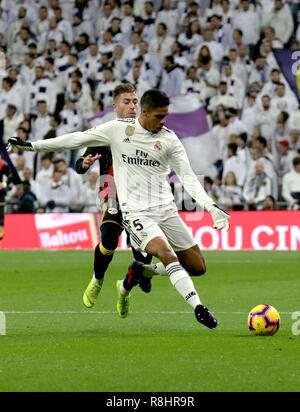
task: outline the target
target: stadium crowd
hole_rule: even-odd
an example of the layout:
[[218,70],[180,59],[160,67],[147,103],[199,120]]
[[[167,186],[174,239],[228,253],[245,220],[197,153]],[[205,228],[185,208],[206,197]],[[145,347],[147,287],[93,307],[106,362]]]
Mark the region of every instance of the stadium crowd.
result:
[[[36,141],[95,126],[101,122],[101,115],[112,106],[112,90],[121,82],[130,82],[135,85],[139,98],[148,88],[159,88],[171,96],[191,93],[207,109],[210,126],[210,137],[214,147],[214,160],[204,180],[205,190],[222,206],[230,210],[267,210],[279,208],[300,209],[300,112],[298,100],[283,75],[273,53],[276,48],[300,49],[300,3],[296,0],[206,0],[190,1],[170,0],[136,1],[94,0],[2,0],[0,6],[0,125],[4,143],[12,136],[18,136],[25,140]],[[92,168],[84,179],[73,171],[77,153],[38,154],[16,151],[9,155],[23,181],[22,185],[10,185],[7,194],[7,208],[8,212],[71,211],[96,212],[98,168]],[[200,162],[205,153],[198,153]]]

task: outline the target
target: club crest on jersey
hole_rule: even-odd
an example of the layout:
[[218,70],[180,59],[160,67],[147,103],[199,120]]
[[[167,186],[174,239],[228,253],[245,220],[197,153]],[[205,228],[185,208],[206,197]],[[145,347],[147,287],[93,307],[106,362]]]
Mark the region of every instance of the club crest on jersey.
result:
[[160,141],[156,141],[154,145],[154,148],[159,151],[162,149],[162,145]]
[[108,208],[108,210],[107,210],[109,214],[114,215],[118,213],[118,210],[115,208]]
[[130,137],[131,136],[134,134],[135,129],[136,128],[130,125],[126,127],[125,132],[126,136]]
[[143,231],[140,231],[139,234],[142,238],[144,238],[148,236],[147,232]]

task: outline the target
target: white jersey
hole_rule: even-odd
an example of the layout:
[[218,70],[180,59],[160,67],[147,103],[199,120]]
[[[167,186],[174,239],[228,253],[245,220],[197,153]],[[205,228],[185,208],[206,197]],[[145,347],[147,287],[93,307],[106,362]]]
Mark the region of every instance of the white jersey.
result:
[[174,200],[171,188],[166,179],[172,169],[181,181],[186,190],[197,202],[200,206],[206,208],[213,203],[212,199],[207,195],[191,168],[185,149],[174,132],[164,127],[159,132],[154,134],[143,128],[138,119],[117,119],[100,125],[84,132],[75,132],[51,139],[37,141],[32,143],[34,151],[52,151],[93,146],[110,146],[113,160],[114,178],[120,205],[122,212],[129,212],[152,211],[170,204]]

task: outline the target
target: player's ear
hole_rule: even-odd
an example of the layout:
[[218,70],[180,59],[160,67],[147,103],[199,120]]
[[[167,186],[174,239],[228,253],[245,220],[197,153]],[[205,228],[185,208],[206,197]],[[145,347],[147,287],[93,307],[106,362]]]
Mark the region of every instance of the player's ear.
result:
[[147,117],[147,116],[149,112],[146,107],[141,107],[141,114],[146,117]]

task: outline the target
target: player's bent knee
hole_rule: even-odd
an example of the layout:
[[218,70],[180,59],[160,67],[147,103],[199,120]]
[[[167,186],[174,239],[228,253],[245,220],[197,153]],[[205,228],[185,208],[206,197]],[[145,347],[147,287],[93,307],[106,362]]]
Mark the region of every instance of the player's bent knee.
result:
[[206,272],[206,265],[204,260],[201,260],[201,263],[194,268],[190,271],[189,272],[191,276],[201,276],[205,274]]
[[[157,257],[165,266],[174,261],[178,259],[177,258],[176,254],[171,251],[166,249],[167,250],[159,250],[157,253]],[[174,259],[175,257],[175,260]]]
[[117,224],[108,222],[106,223],[101,225],[101,242],[104,247],[109,250],[115,250],[117,247],[120,234],[123,230]]

